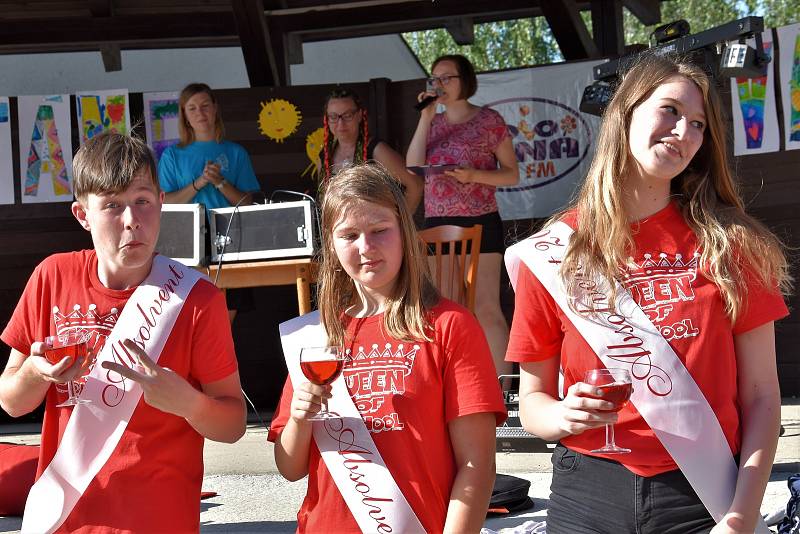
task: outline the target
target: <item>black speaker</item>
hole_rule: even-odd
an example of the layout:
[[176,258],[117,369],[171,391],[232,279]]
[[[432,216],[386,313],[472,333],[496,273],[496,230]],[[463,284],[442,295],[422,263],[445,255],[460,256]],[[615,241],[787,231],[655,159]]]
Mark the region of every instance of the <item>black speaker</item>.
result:
[[276,258],[307,257],[314,255],[316,231],[315,225],[316,219],[310,200],[299,201],[216,209],[210,210],[211,240],[211,258],[213,262],[219,262],[221,256],[223,262]]

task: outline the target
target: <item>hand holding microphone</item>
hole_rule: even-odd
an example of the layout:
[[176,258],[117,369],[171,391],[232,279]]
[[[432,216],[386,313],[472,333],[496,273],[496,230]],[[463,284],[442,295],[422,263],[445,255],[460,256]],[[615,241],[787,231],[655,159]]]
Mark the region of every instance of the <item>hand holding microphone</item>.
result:
[[[442,87],[438,87],[433,90],[429,89],[425,92],[420,94],[417,102],[414,107],[416,111],[421,111],[426,108],[437,100],[443,93]],[[423,97],[422,95],[428,95]]]

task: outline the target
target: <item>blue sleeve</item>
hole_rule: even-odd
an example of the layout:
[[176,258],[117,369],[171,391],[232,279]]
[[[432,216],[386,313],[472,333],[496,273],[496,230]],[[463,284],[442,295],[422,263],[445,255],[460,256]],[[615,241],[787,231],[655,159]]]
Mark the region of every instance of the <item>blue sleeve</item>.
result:
[[254,172],[250,158],[246,150],[238,144],[234,144],[235,155],[233,168],[231,174],[233,175],[225,178],[231,181],[241,192],[252,192],[262,190]]
[[158,175],[160,187],[164,192],[169,193],[180,189],[181,188],[178,182],[178,170],[176,165],[173,147],[169,147],[163,152],[158,164]]

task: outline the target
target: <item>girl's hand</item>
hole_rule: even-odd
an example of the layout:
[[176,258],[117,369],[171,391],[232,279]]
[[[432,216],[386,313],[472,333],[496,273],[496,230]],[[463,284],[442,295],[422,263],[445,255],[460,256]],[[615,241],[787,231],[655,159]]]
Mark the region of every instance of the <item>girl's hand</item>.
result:
[[753,527],[747,528],[744,524],[745,522],[742,514],[732,512],[728,512],[719,523],[716,524],[709,532],[709,534],[745,534],[753,532]]
[[560,402],[561,410],[561,419],[559,423],[559,428],[568,433],[574,435],[580,434],[587,430],[602,427],[607,424],[616,423],[618,416],[616,412],[610,411],[616,406],[611,402],[602,400],[602,389],[583,382],[578,382],[569,387],[566,397]]
[[219,185],[224,179],[224,177],[221,173],[221,169],[219,165],[215,163],[211,162],[207,162],[205,166],[204,171],[202,176],[206,181],[206,183],[211,183],[215,186]]
[[[436,114],[436,109],[437,107],[435,102],[433,102],[420,111],[420,118],[426,121],[430,122]],[[417,99],[420,103],[424,98],[430,97],[428,96],[438,97],[437,93],[432,91],[425,91],[418,94]]]
[[463,184],[471,183],[475,182],[477,177],[477,170],[469,167],[460,167],[449,171],[445,171],[444,175],[445,174],[455,179],[459,182]]
[[299,423],[308,422],[309,418],[317,414],[320,410],[323,401],[331,398],[331,385],[323,386],[316,385],[310,382],[304,382],[294,389],[290,410],[290,417]]

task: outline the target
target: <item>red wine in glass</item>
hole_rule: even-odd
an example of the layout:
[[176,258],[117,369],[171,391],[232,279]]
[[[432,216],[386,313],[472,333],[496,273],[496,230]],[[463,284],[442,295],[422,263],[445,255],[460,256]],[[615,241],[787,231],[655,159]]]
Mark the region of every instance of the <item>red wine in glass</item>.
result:
[[[305,347],[301,349],[300,362],[301,369],[306,378],[314,384],[323,386],[331,383],[339,377],[344,366],[345,356],[339,347]],[[338,418],[338,415],[327,410],[327,401],[322,404],[320,411],[308,420],[321,420]]]
[[[71,357],[73,362],[72,366],[77,365],[83,369],[84,373],[88,372],[89,355],[88,344],[90,336],[86,332],[70,331],[54,336],[45,337],[45,346],[44,355],[47,360],[54,365],[60,363],[65,357]],[[64,407],[90,403],[89,400],[79,398],[75,393],[75,382],[71,380],[67,382],[68,398],[63,402],[57,405],[57,407]]]
[[615,383],[607,385],[603,385],[597,386],[603,391],[602,398],[604,400],[614,403],[614,408],[607,411],[618,412],[627,405],[633,390],[632,383]]
[[[632,393],[632,382],[629,370],[612,368],[613,369],[594,369],[586,371],[583,382],[598,387],[603,393],[599,398],[614,403],[614,407],[609,412],[618,412],[626,405]],[[611,454],[631,453],[630,449],[617,446],[615,440],[613,424],[605,424],[606,441],[604,447],[590,451],[594,453]]]

